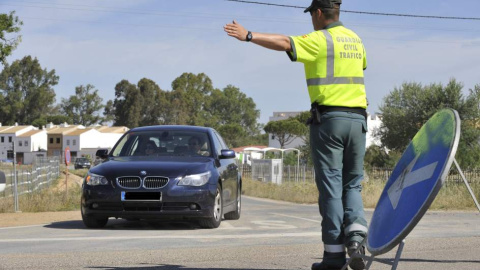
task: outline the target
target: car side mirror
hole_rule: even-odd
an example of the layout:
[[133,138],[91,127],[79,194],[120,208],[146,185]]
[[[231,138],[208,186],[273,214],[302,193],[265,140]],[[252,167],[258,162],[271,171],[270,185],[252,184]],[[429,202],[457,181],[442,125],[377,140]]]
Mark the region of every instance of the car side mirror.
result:
[[234,158],[236,157],[235,152],[236,151],[225,149],[223,150],[221,150],[221,154],[220,159],[229,159]]
[[0,192],[3,192],[5,190],[6,186],[6,180],[5,173],[2,171],[0,171]]
[[96,151],[96,157],[98,157],[102,159],[106,159],[108,156],[108,149],[100,149]]

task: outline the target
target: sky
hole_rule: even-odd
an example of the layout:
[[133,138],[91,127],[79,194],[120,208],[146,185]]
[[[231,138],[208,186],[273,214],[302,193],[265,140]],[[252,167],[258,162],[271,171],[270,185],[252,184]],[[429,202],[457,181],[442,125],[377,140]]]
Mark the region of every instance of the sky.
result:
[[[310,105],[302,63],[292,63],[285,53],[268,50],[251,43],[241,42],[226,35],[222,27],[234,19],[252,32],[274,33],[292,36],[307,34],[313,31],[310,14],[303,13],[303,9],[240,3],[221,0],[82,0],[0,0],[0,13],[14,12],[24,23],[21,30],[22,42],[8,59],[10,63],[29,55],[37,58],[44,69],[54,70],[59,77],[59,84],[54,87],[57,102],[74,95],[76,86],[90,84],[95,86],[104,102],[114,99],[114,86],[123,79],[135,84],[142,78],[149,78],[156,82],[162,90],[171,91],[171,82],[184,73],[204,73],[211,78],[215,88],[222,89],[229,85],[236,86],[255,102],[260,112],[259,123],[267,123],[274,112],[309,111]],[[367,51],[368,68],[365,72],[365,81],[369,106],[367,111],[372,114],[377,113],[386,95],[406,82],[416,82],[426,85],[433,83],[446,84],[452,78],[463,83],[465,95],[480,82],[480,20],[460,20],[428,19],[358,14],[343,12],[340,19],[345,26],[355,31],[362,39]],[[419,1],[343,0],[342,10],[458,17],[479,17],[480,1],[476,0],[455,1],[429,0]],[[311,0],[257,0],[263,2],[303,7],[309,6]]]

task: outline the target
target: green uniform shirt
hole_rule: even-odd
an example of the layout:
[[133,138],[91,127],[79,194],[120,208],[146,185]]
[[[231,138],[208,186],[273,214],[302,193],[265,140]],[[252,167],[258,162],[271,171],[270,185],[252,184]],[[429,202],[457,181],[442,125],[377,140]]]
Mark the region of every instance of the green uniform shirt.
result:
[[346,28],[338,21],[327,26],[325,30],[315,31],[307,35],[290,37],[292,49],[292,52],[287,52],[291,60],[300,62],[304,64],[309,94],[312,103],[316,102],[320,105],[331,106],[354,107],[366,108],[367,105],[363,70],[367,68],[366,53],[362,41],[353,31]]

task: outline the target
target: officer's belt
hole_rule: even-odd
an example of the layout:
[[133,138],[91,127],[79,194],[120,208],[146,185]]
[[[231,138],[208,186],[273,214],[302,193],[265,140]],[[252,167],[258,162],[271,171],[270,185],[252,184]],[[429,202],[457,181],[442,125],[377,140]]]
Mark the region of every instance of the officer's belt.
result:
[[317,111],[321,114],[323,114],[329,112],[349,112],[358,114],[364,116],[365,120],[367,120],[367,113],[365,109],[364,108],[356,107],[348,107],[336,106],[332,106],[318,105],[317,103],[313,103],[311,108],[316,108]]

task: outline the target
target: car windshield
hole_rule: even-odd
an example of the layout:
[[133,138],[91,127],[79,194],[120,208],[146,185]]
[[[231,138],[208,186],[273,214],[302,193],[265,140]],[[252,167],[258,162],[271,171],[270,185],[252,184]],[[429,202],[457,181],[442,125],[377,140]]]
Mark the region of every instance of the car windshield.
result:
[[121,139],[112,152],[112,156],[116,157],[127,156],[211,156],[210,144],[207,133],[187,131],[176,131],[161,130],[157,131],[153,131],[131,132],[127,134]]
[[78,158],[77,157],[76,162],[80,163],[89,162],[89,160],[85,158]]

